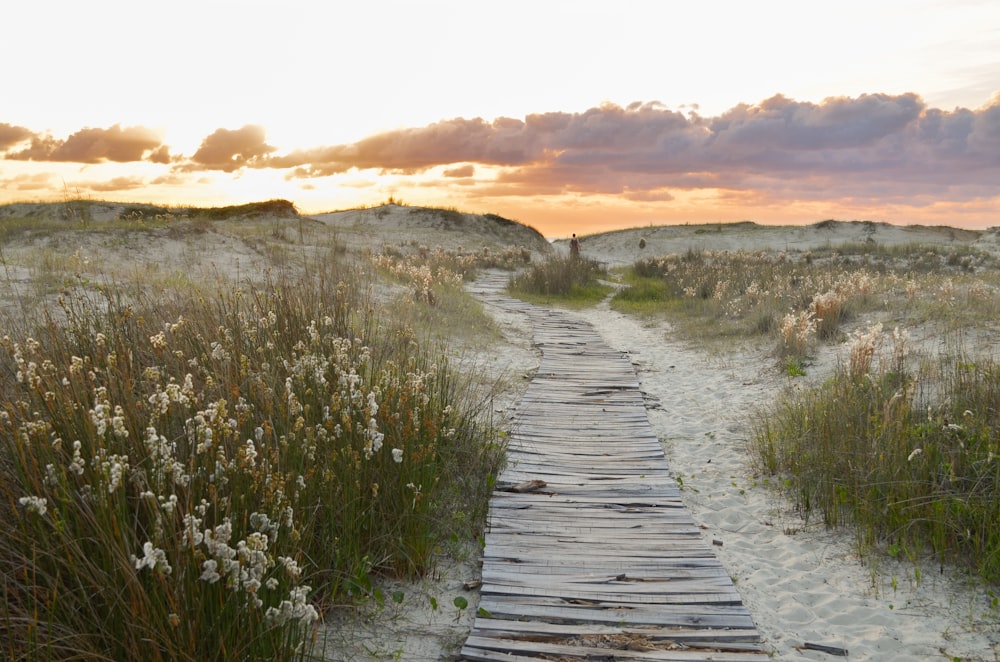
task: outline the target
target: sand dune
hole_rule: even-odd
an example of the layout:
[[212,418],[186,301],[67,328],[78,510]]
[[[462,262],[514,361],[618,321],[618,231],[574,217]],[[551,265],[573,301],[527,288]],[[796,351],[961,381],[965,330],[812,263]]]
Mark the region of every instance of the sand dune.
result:
[[[685,502],[707,537],[724,543],[714,548],[733,578],[776,660],[828,660],[829,654],[800,648],[807,641],[848,649],[855,660],[1000,660],[1000,615],[988,588],[955,572],[927,563],[918,582],[914,566],[885,559],[875,571],[856,555],[848,532],[831,532],[801,520],[791,507],[751,472],[745,444],[751,412],[789,386],[767,351],[747,348],[708,352],[675,339],[668,323],[650,323],[623,316],[604,306],[576,313],[594,325],[609,345],[630,355],[650,404],[648,413],[675,475],[683,478]],[[19,305],[26,291],[52,295],[51,273],[91,273],[95,262],[154,278],[167,276],[246,277],[278,259],[292,261],[307,247],[316,248],[334,238],[354,255],[388,246],[413,250],[420,246],[476,251],[525,246],[535,259],[569,250],[566,240],[549,242],[531,229],[498,217],[390,206],[301,217],[234,218],[205,230],[189,219],[183,233],[163,224],[147,227],[127,225],[115,233],[103,233],[99,224],[118,220],[122,210],[94,210],[92,232],[60,236],[57,223],[79,223],[71,216],[39,230],[26,229],[3,239],[5,278],[0,279],[0,305]],[[612,266],[626,265],[641,257],[693,250],[809,250],[848,243],[965,245],[1000,253],[999,232],[830,221],[797,228],[749,224],[648,227],[583,237],[583,254]],[[443,560],[436,576],[406,587],[407,601],[365,621],[329,629],[339,659],[436,660],[455,652],[469,630],[476,594],[462,586],[477,575],[475,557],[456,562]],[[479,358],[496,374],[527,374],[539,364],[527,321],[518,314],[489,307],[507,338]],[[817,357],[809,379],[821,379],[836,362],[839,347],[829,344]],[[448,606],[455,595],[468,596],[471,606],[461,614],[447,607],[430,609],[431,599]],[[29,208],[0,208],[0,217],[42,218]],[[503,393],[496,407],[502,411],[516,403],[517,389]],[[269,245],[258,239],[269,232]]]

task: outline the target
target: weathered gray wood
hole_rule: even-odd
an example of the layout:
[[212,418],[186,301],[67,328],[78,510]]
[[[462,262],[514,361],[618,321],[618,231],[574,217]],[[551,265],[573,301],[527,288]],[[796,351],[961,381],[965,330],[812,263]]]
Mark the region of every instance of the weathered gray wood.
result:
[[637,377],[627,357],[607,346],[590,325],[564,314],[515,301],[498,293],[508,280],[495,276],[473,287],[484,301],[524,312],[531,318],[535,343],[542,351],[542,361],[517,410],[509,444],[509,461],[491,501],[484,551],[480,611],[461,653],[465,661],[587,659],[761,662],[768,658],[751,618],[729,576],[683,505],[677,483],[672,479],[659,442],[648,421]]
[[[651,640],[694,641],[703,641],[706,635],[706,628],[663,627],[651,625],[625,626],[612,625],[560,623],[548,623],[540,621],[509,621],[499,618],[484,619],[479,626],[484,632],[496,632],[505,637],[511,637],[520,633],[537,638],[591,635],[625,635],[640,636]],[[712,631],[711,635],[713,639],[730,645],[749,641],[758,635],[754,629],[728,629]]]

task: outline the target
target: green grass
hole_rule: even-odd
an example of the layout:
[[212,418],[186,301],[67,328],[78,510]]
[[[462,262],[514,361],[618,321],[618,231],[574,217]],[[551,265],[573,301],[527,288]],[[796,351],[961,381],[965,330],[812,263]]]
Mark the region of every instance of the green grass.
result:
[[502,437],[492,421],[489,396],[466,370],[453,366],[442,337],[428,339],[427,326],[441,327],[441,315],[452,315],[453,327],[488,330],[481,312],[457,286],[432,282],[438,301],[411,299],[394,303],[391,314],[374,297],[369,276],[331,249],[297,271],[279,271],[252,282],[181,283],[174,288],[119,281],[70,287],[41,319],[6,319],[0,347],[0,513],[8,528],[0,544],[0,645],[10,659],[293,659],[308,656],[317,617],[347,600],[372,599],[379,576],[415,576],[431,571],[435,552],[446,541],[480,537],[493,478],[503,459]]
[[672,293],[668,284],[661,278],[637,275],[634,270],[630,270],[625,277],[625,286],[614,298],[614,306],[616,310],[643,317],[655,316],[664,314],[665,310],[676,298]]
[[831,379],[815,387],[791,393],[757,417],[749,444],[760,472],[781,476],[800,510],[807,516],[818,514],[828,526],[852,528],[862,549],[871,554],[877,550],[918,560],[929,553],[943,563],[963,564],[989,582],[1000,582],[1000,536],[995,525],[1000,519],[1000,447],[997,434],[1000,412],[1000,367],[986,357],[974,361],[960,356],[942,356],[912,374],[906,367],[905,344],[897,341],[890,356],[872,362],[872,344],[857,337],[852,347],[852,364],[841,367]]
[[258,216],[275,216],[283,218],[297,218],[299,215],[293,203],[286,200],[275,199],[267,201],[251,203],[240,205],[228,206],[191,210],[193,216],[214,220],[225,220]]

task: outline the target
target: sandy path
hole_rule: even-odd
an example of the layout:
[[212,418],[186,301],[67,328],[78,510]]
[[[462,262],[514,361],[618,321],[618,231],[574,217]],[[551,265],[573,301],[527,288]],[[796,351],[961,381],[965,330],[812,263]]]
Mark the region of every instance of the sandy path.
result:
[[[630,353],[649,403],[649,418],[664,445],[673,473],[683,481],[685,502],[707,537],[724,542],[716,551],[735,582],[776,660],[831,660],[827,653],[798,649],[806,641],[849,649],[851,660],[908,660],[927,659],[1000,660],[1000,614],[986,590],[929,564],[917,583],[913,566],[884,560],[876,572],[861,563],[846,533],[824,531],[821,524],[805,524],[775,492],[751,475],[746,447],[751,413],[780,393],[787,383],[765,353],[747,351],[712,357],[673,341],[664,325],[648,326],[603,307],[578,314],[592,323],[610,346]],[[833,365],[835,349],[813,371]]]
[[[852,660],[957,660],[983,662],[1000,660],[1000,610],[993,608],[988,590],[952,573],[940,574],[936,566],[925,564],[918,584],[912,565],[884,560],[876,573],[860,561],[846,533],[825,531],[820,524],[805,524],[782,498],[752,475],[745,446],[751,413],[780,393],[788,384],[767,352],[744,350],[716,356],[689,347],[673,339],[666,324],[648,325],[602,307],[574,313],[592,323],[610,347],[629,352],[647,400],[649,420],[664,447],[671,470],[683,483],[682,495],[696,523],[704,527],[704,537],[724,542],[713,547],[737,586],[775,660],[839,660],[825,653],[799,649],[805,641],[846,648]],[[453,658],[470,630],[479,595],[462,587],[464,582],[478,575],[475,549],[460,562],[443,563],[432,578],[398,587],[407,594],[402,605],[387,600],[384,610],[356,621],[344,630],[331,623],[329,659],[360,661],[400,659],[421,662]],[[487,304],[507,338],[482,357],[495,374],[528,375],[538,364],[539,355],[532,345],[528,316]],[[809,379],[818,379],[836,363],[836,349],[829,350],[811,367]],[[501,416],[516,404],[516,392],[509,392],[496,408]],[[459,594],[469,599],[469,609],[458,612],[450,603]]]

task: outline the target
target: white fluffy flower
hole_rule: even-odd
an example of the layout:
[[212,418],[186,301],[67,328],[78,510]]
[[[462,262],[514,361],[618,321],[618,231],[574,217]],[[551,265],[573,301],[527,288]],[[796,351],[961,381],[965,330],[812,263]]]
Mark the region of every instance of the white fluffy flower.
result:
[[165,551],[161,549],[154,547],[152,543],[147,541],[143,546],[143,557],[140,558],[133,555],[132,559],[135,565],[136,570],[140,570],[145,567],[166,574],[170,574],[172,569],[167,560]]
[[32,496],[27,496],[19,498],[19,503],[26,508],[27,511],[36,513],[40,516],[44,516],[47,511],[47,499],[42,497]]

